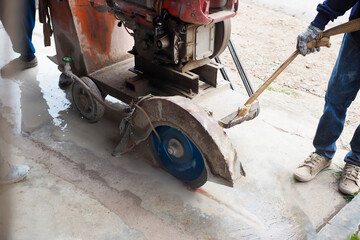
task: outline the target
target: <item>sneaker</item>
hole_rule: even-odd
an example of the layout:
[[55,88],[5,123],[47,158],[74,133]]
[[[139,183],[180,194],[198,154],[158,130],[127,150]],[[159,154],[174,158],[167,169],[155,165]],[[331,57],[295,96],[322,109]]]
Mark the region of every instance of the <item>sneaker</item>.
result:
[[360,167],[352,164],[346,163],[344,167],[342,175],[339,184],[339,191],[345,194],[350,195],[356,194],[360,189]]
[[303,163],[298,166],[293,175],[295,179],[302,182],[306,182],[311,180],[321,171],[326,168],[330,166],[331,162],[331,158],[330,161],[316,153],[312,153]]
[[1,74],[4,76],[10,76],[20,71],[30,68],[32,68],[38,65],[38,62],[36,57],[30,61],[24,61],[19,57],[9,62],[8,64],[1,68]]
[[26,165],[15,164],[11,164],[9,170],[1,175],[0,176],[0,184],[6,184],[15,183],[20,181],[24,179],[27,175],[29,171],[29,167]]

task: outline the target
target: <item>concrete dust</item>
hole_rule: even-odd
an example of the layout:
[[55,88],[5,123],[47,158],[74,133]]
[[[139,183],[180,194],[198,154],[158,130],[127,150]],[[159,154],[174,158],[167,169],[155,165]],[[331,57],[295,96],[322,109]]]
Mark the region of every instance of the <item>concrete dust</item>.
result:
[[211,194],[211,193],[200,188],[196,190],[196,192],[205,196],[215,201],[220,205],[222,205],[239,215],[240,218],[244,218],[245,221],[251,226],[255,228],[260,230],[264,230],[265,228],[264,224],[254,215],[249,212],[245,209],[240,206],[236,205],[232,205],[228,204]]

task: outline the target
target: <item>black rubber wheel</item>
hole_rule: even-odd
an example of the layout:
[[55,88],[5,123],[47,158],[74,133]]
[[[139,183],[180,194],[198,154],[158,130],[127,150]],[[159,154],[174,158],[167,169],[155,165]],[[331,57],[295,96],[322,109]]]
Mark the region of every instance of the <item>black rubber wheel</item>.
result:
[[161,142],[153,131],[149,138],[150,146],[152,148],[152,152],[156,160],[161,167],[170,174],[178,179],[188,186],[194,189],[198,188],[205,184],[207,180],[207,172],[204,159],[200,151],[192,141],[182,132],[180,130],[167,125],[162,125],[155,128],[160,137]]
[[61,88],[59,89],[65,90],[72,84],[73,80],[69,77],[67,76],[63,73],[61,73],[60,77],[59,75],[59,79],[58,86]]
[[[103,105],[98,102],[79,82],[75,81],[72,88],[72,94],[73,102],[80,113],[87,120],[92,123],[99,121],[104,114],[105,109]],[[96,85],[90,78],[86,77],[82,77],[82,79],[91,90],[94,94],[95,93],[98,97],[103,99],[102,95],[100,91]]]

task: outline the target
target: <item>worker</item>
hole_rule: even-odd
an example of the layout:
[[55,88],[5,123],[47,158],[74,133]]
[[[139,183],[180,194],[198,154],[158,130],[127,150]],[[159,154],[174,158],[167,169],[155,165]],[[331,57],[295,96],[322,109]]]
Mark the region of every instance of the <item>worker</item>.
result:
[[29,171],[29,167],[25,165],[17,164],[10,164],[6,161],[5,161],[0,152],[0,184],[16,183],[22,180],[27,176]]
[[[9,36],[12,43],[13,50],[18,53],[20,53],[19,57],[9,62],[8,64],[1,68],[1,75],[10,75],[22,70],[34,67],[38,65],[37,59],[35,55],[35,49],[32,42],[32,34],[35,24],[35,17],[36,5],[35,0],[25,0],[20,1],[0,1],[0,19],[5,29]],[[4,49],[1,51],[4,52]]]
[[[360,87],[360,31],[345,34],[342,43],[337,61],[333,69],[329,82],[325,98],[325,104],[323,114],[319,121],[313,143],[315,150],[303,163],[298,166],[294,173],[295,180],[306,182],[311,180],[321,171],[329,166],[336,150],[336,142],[340,135],[343,129],[345,120],[346,112],[352,101],[355,99]],[[297,47],[302,55],[305,55],[312,52],[319,51],[319,49],[307,49],[306,43],[315,38],[315,36],[322,32],[327,24],[351,9],[350,20],[352,20],[360,17],[360,5],[359,0],[327,0],[317,6],[318,14],[305,31],[301,33],[298,37]],[[351,149],[344,158],[345,164],[339,184],[339,191],[345,194],[352,195],[357,193],[360,189],[360,124],[355,131],[350,143]]]

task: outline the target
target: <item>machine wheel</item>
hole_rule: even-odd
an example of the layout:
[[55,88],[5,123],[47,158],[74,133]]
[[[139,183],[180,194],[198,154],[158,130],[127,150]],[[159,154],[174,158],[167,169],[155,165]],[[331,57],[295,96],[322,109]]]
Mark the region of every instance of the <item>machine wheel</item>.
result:
[[210,58],[214,58],[218,56],[226,49],[227,45],[230,40],[231,32],[231,21],[230,19],[226,19],[226,20],[219,22],[215,24],[215,35],[214,52],[212,56],[210,56]]
[[166,125],[162,125],[155,128],[156,131],[160,137],[161,143],[154,132],[150,135],[150,143],[155,157],[160,165],[169,173],[183,182],[191,188],[198,188],[205,184],[207,180],[207,172],[202,154],[192,141],[183,133],[177,129]]
[[60,77],[59,75],[59,79],[58,86],[61,88],[59,89],[65,90],[72,84],[73,80],[69,77],[67,76],[63,73],[61,73]]
[[[105,110],[104,106],[94,99],[94,98],[80,83],[76,81],[73,85],[72,90],[72,95],[73,101],[76,107],[82,116],[88,120],[89,122],[94,123],[100,120],[103,115]],[[96,85],[90,78],[86,77],[82,77],[82,79],[91,90],[94,93],[99,97],[102,98],[101,92]]]

